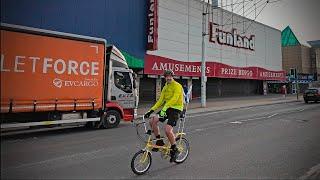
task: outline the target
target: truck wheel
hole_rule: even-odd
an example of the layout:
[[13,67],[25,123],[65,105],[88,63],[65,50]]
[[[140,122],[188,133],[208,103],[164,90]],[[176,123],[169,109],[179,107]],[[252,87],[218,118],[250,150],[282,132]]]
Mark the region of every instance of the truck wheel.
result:
[[114,128],[118,126],[120,122],[120,115],[118,111],[114,110],[110,110],[108,111],[107,111],[106,115],[103,116],[103,120],[102,125],[103,128]]

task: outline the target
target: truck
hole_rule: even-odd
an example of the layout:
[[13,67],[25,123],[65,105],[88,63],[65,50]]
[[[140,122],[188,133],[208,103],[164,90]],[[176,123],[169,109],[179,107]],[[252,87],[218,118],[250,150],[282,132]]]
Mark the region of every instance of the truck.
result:
[[1,81],[1,130],[5,130],[15,128],[27,128],[35,126],[39,127],[58,126],[66,124],[84,124],[90,127],[103,128],[113,128],[118,126],[121,120],[130,121],[134,119],[137,115],[138,97],[135,80],[135,73],[129,68],[125,58],[121,52],[113,45],[108,45],[105,39],[23,26],[10,24],[1,23],[1,58],[0,69],[1,73],[0,77]]

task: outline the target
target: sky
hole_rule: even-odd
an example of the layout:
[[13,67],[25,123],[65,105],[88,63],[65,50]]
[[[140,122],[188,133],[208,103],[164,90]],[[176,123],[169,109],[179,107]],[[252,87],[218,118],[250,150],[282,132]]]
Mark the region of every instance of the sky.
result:
[[282,0],[277,2],[267,5],[264,10],[262,10],[260,15],[258,16],[256,20],[263,23],[276,28],[282,30],[289,25],[301,43],[305,43],[306,41],[315,40],[320,40],[320,0]]
[[[268,3],[257,17],[255,20],[275,28],[281,30],[281,31],[289,25],[298,39],[302,44],[307,44],[306,41],[315,40],[320,40],[320,0],[269,0],[275,3]],[[229,4],[232,0],[222,0]],[[257,8],[257,14],[261,10],[263,6],[261,8]],[[233,0],[232,2],[237,2],[237,0]],[[257,3],[259,0],[256,0]],[[264,0],[265,2],[268,0]],[[238,1],[241,2],[241,0]]]

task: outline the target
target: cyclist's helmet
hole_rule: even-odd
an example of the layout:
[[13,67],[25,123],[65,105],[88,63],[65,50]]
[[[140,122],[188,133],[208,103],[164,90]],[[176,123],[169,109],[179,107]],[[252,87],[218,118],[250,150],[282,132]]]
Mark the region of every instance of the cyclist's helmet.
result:
[[165,70],[163,75],[166,76],[164,77],[171,75],[169,76],[174,76],[174,72],[172,70],[168,69],[169,70]]

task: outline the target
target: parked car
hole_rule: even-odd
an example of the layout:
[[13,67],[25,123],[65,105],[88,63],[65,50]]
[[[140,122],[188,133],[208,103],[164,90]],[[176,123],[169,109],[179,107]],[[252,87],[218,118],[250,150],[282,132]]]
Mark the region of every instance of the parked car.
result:
[[304,95],[303,95],[305,103],[308,103],[309,101],[313,101],[317,102],[320,101],[320,88],[307,88],[309,89],[305,90]]

